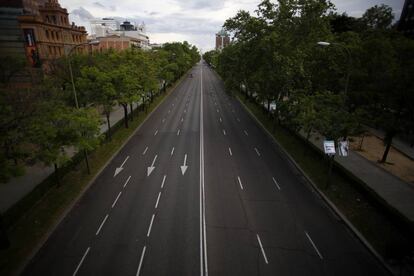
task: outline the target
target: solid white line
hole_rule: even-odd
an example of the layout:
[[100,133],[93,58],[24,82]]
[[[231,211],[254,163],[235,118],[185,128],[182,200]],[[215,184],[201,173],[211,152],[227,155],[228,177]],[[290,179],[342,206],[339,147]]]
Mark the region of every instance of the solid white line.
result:
[[108,219],[109,215],[107,214],[104,219],[101,223],[100,226],[97,231],[96,234],[97,236],[99,234],[103,226],[107,219]]
[[279,190],[281,190],[280,186],[279,185],[275,179],[276,178],[272,177],[273,181]]
[[320,259],[323,259],[323,257],[316,246],[313,241],[309,235],[306,231],[304,231],[308,239],[312,245],[318,255],[319,255]]
[[207,246],[206,228],[205,205],[205,191],[204,180],[205,182],[204,173],[204,137],[203,114],[203,70],[201,65],[201,83],[200,81],[201,88],[200,95],[201,93],[200,102],[200,265],[201,267],[200,272],[201,276],[208,276]]
[[122,193],[123,192],[119,192],[118,196],[117,196],[112,205],[112,207],[113,209],[116,204],[118,200]]
[[248,135],[248,133],[245,129],[244,132],[247,137]]
[[230,147],[228,148],[230,156],[232,156],[232,152]]
[[148,230],[147,235],[148,238],[150,235],[150,234],[152,227],[155,216],[155,214],[153,214],[151,220]]
[[90,250],[90,247],[88,247],[85,252],[80,261],[76,269],[73,274],[73,276],[75,276],[80,268],[83,262]]
[[174,148],[175,150],[174,146],[171,151],[171,154],[170,155],[172,156],[174,152]]
[[148,148],[147,146],[142,154],[143,155],[145,155],[148,149]]
[[157,209],[161,194],[161,193],[160,191],[156,202],[155,209]]
[[226,135],[226,132],[223,128],[223,134]]
[[178,137],[180,134],[180,129],[178,129],[177,134]]
[[123,187],[125,188],[131,178],[131,177],[130,175],[124,184]]
[[158,132],[158,130],[156,130],[154,134],[154,136],[156,136]]
[[268,264],[268,260],[265,253],[264,249],[262,245],[261,240],[258,234],[256,234],[258,242],[260,246],[262,254],[264,258],[266,264]]
[[222,118],[220,117],[219,121],[220,119],[220,122],[222,122]]
[[166,178],[167,175],[164,175],[163,180],[161,186],[161,190],[164,186],[164,185]]
[[256,147],[255,150],[258,156],[260,157],[260,153]]
[[137,276],[139,276],[143,261],[146,249],[146,246],[144,246],[142,252],[140,259],[139,265],[138,268],[136,275]]
[[244,190],[243,187],[242,183],[241,182],[239,175],[238,177],[238,182],[242,190]]

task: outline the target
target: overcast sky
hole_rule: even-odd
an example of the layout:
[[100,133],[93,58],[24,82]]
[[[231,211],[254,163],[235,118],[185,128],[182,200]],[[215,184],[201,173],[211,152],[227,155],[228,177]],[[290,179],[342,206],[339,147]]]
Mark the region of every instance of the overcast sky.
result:
[[[87,18],[91,16],[99,18],[104,17],[121,17],[137,23],[145,22],[148,34],[152,43],[159,43],[171,41],[182,41],[186,40],[190,43],[195,45],[205,51],[209,50],[215,47],[215,33],[218,32],[226,19],[235,15],[238,10],[246,10],[252,12],[256,9],[260,1],[250,0],[121,0],[117,1],[111,0],[59,0],[62,6],[68,9],[71,14],[71,20],[78,25],[82,25],[91,30]],[[397,19],[399,18],[403,6],[404,0],[331,0],[335,5],[340,13],[345,12],[349,15],[357,17],[361,16],[366,9],[375,5],[384,4],[391,6]]]

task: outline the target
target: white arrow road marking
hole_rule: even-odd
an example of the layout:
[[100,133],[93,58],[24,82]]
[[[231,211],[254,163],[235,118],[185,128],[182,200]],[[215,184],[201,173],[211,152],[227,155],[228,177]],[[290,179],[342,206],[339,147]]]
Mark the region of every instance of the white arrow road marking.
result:
[[319,251],[315,244],[307,232],[305,230],[305,233],[308,239],[312,245],[316,252],[320,258],[321,259],[323,259],[323,257]]
[[254,148],[256,152],[259,157],[261,156],[260,153],[257,148]]
[[258,242],[260,246],[262,254],[264,258],[266,264],[268,264],[268,260],[265,253],[264,249],[262,245],[261,240],[258,234],[256,234]]
[[140,274],[140,272],[142,265],[146,249],[146,246],[144,246],[142,252],[140,259],[139,265],[138,268],[136,275],[137,276],[141,275]]
[[142,154],[143,155],[145,155],[148,149],[148,148],[147,146]]
[[272,179],[275,184],[280,191],[281,189],[279,185],[273,176]]
[[116,177],[123,169],[123,167],[126,162],[129,158],[129,156],[127,156],[123,163],[122,162],[121,166],[116,168],[115,170],[114,177]]
[[243,190],[243,186],[241,182],[239,175],[238,178],[238,182],[242,190]]
[[75,271],[74,270],[73,276],[75,276],[80,268],[83,262],[90,250],[90,247],[88,247],[80,261]]
[[147,176],[149,176],[155,168],[154,165],[157,158],[157,155],[155,155],[155,156],[152,163],[150,167],[147,168]]
[[186,164],[187,158],[187,154],[185,154],[183,166],[181,166],[181,171],[183,176],[184,175],[188,167]]

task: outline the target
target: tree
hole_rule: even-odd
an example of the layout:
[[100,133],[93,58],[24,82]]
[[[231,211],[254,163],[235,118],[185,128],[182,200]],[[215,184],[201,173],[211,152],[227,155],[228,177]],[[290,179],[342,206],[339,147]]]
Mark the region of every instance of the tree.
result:
[[81,72],[81,76],[76,81],[77,87],[89,95],[89,97],[93,98],[95,103],[102,107],[103,113],[106,117],[108,129],[107,134],[108,139],[111,139],[111,132],[110,115],[116,102],[117,98],[117,94],[112,82],[111,77],[108,71],[103,71],[94,66],[92,67],[86,67],[82,68]]
[[394,16],[392,12],[392,8],[386,5],[382,4],[380,6],[376,5],[366,10],[362,17],[362,21],[367,25],[367,27],[374,29],[385,29],[390,28],[391,25],[394,18]]

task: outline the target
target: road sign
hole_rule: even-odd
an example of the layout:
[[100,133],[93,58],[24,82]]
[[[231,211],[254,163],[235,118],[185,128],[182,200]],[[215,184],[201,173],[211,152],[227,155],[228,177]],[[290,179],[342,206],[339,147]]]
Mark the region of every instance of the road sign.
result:
[[336,151],[335,150],[335,145],[334,141],[329,141],[325,140],[324,143],[324,150],[325,154],[330,155],[335,155]]

